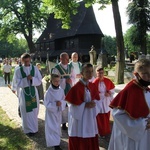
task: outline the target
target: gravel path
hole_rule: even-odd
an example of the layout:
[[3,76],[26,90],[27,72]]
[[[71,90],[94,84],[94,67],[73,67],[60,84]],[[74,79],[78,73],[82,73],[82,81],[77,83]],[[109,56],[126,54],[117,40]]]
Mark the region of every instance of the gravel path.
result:
[[[21,128],[21,120],[19,116],[18,115],[18,101],[17,96],[13,93],[11,91],[4,83],[4,80],[1,76],[0,78],[0,105],[4,111],[6,111],[7,114],[11,120],[14,120],[18,126],[18,128]],[[45,108],[43,104],[40,104],[40,108],[38,117],[39,121],[39,130],[38,134],[33,137],[30,138],[34,141],[36,150],[52,150],[52,148],[48,148],[46,147],[45,138],[44,122],[45,112]],[[67,150],[68,140],[68,136],[67,131],[62,131],[61,146],[63,150]],[[100,150],[105,150],[104,148],[100,147]],[[105,146],[105,143],[101,144],[103,145],[104,144]]]

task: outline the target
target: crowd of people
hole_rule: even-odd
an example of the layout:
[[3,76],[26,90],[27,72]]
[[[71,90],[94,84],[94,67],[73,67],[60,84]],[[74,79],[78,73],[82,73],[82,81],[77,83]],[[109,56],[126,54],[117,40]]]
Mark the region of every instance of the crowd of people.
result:
[[[83,64],[78,61],[78,55],[75,51],[71,56],[71,62],[69,62],[69,55],[64,52],[60,54],[60,61],[51,71],[51,84],[43,97],[42,88],[42,74],[39,63],[35,67],[31,63],[31,56],[26,53],[21,56],[21,64],[15,70],[12,88],[13,92],[17,92],[19,103],[19,110],[22,121],[23,132],[29,136],[34,136],[38,131],[38,123],[39,99],[44,99],[43,103],[46,107],[45,120],[45,138],[47,147],[54,147],[55,150],[61,150],[60,144],[61,140],[61,130],[68,130],[69,139],[68,140],[68,150],[99,150],[99,142],[98,140],[99,136],[104,139],[111,135],[108,150],[149,150],[150,128],[150,121],[149,117],[150,103],[150,90],[148,86],[150,85],[150,61],[146,59],[139,60],[135,63],[134,74],[135,78],[130,82],[127,85],[116,97],[114,97],[115,89],[114,83],[108,78],[104,76],[105,72],[104,67],[98,66],[95,71],[90,63]],[[114,123],[112,131],[110,125],[110,116],[111,112],[114,119]],[[96,71],[96,77],[92,74]]]

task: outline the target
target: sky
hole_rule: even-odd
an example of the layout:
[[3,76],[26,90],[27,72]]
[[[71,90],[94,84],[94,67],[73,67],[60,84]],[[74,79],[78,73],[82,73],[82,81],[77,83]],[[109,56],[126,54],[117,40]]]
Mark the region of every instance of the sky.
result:
[[[94,4],[94,6],[93,6],[96,18],[97,21],[104,35],[109,35],[114,37],[116,36],[114,24],[113,14],[112,9],[112,5],[108,5],[105,9],[101,10],[98,10],[99,6],[98,4]],[[119,8],[121,17],[122,25],[122,29],[124,34],[129,27],[130,27],[128,23],[126,22],[128,22],[128,18],[126,13],[126,9],[128,5],[128,1],[126,0],[120,0],[119,3]]]

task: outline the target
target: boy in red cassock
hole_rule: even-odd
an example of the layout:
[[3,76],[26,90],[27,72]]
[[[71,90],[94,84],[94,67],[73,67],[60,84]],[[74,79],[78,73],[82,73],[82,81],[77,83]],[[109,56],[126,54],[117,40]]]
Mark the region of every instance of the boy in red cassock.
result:
[[114,89],[115,87],[112,81],[109,79],[105,77],[104,76],[104,69],[100,66],[96,68],[96,73],[97,77],[93,82],[96,86],[96,87],[99,92],[101,101],[100,99],[99,104],[100,111],[98,115],[97,114],[97,119],[99,134],[101,137],[106,138],[108,134],[109,136],[111,132],[110,125],[110,108],[109,106],[111,101],[112,101],[114,93]]
[[97,100],[99,100],[99,94],[93,83],[88,82],[90,78],[91,79],[93,75],[93,66],[90,64],[85,64],[82,68],[82,69],[81,73],[83,77],[73,86],[66,96],[66,101],[68,101],[69,105],[69,126],[68,130],[69,136],[69,150],[99,150],[98,137],[98,132],[96,119],[97,111]]
[[114,120],[113,130],[112,133],[109,146],[109,150],[149,150],[150,148],[149,142],[150,140],[150,91],[148,86],[150,85],[150,60],[144,59],[139,59],[135,64],[134,71],[135,79],[128,83],[126,87],[117,95],[111,103],[110,105],[113,109],[112,113]]

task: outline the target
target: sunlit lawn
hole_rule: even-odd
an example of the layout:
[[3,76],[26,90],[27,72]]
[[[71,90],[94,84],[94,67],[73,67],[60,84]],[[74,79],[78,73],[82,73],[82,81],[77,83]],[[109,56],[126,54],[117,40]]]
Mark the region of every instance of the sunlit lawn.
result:
[[15,122],[10,120],[7,115],[2,109],[0,106],[0,150],[33,150],[35,149],[34,144],[21,130],[15,123]]

